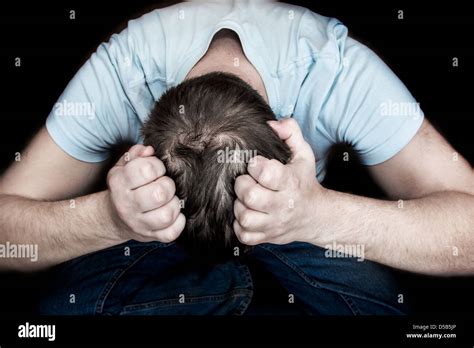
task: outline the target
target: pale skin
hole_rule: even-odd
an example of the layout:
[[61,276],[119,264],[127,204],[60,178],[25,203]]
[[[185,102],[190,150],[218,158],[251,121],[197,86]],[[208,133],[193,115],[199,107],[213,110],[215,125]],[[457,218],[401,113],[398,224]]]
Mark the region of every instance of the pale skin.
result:
[[[274,130],[292,148],[293,160],[287,165],[260,157],[248,168],[249,174],[237,178],[235,185],[236,194],[234,230],[244,244],[253,245],[266,242],[280,244],[301,241],[324,247],[334,241],[340,244],[361,244],[365,246],[365,258],[409,271],[441,275],[474,273],[474,179],[473,167],[459,155],[453,161],[455,151],[427,121],[408,145],[394,157],[381,164],[369,167],[370,173],[393,201],[382,201],[333,191],[323,188],[315,179],[315,157],[295,121],[270,122]],[[38,244],[39,258],[36,263],[20,259],[0,258],[0,268],[26,271],[40,269],[130,240],[167,242],[177,239],[185,225],[185,218],[181,212],[174,184],[166,175],[163,164],[153,156],[154,149],[140,145],[133,146],[107,174],[108,190],[96,193],[89,192],[108,164],[79,162],[60,149],[43,127],[23,152],[21,161],[13,163],[0,178],[0,243]],[[188,74],[188,78],[214,71],[235,73],[249,83],[268,101],[263,81],[253,66],[246,58],[238,41],[231,35],[224,33],[214,40],[207,52]]]
[[235,189],[238,197],[234,206],[235,217],[234,229],[241,242],[250,245],[265,243],[284,244],[295,241],[307,242],[322,247],[329,246],[334,242],[340,244],[363,245],[365,249],[365,258],[398,268],[415,272],[439,275],[465,275],[474,273],[474,176],[471,166],[458,155],[457,161],[453,161],[453,148],[426,122],[412,141],[398,154],[386,162],[369,168],[372,175],[393,201],[384,201],[337,192],[322,187],[315,178],[315,159],[309,144],[305,141],[297,124],[292,118],[278,122],[272,122],[271,126],[290,147],[294,155],[293,160],[287,165],[258,156],[248,168],[249,174],[236,178]]

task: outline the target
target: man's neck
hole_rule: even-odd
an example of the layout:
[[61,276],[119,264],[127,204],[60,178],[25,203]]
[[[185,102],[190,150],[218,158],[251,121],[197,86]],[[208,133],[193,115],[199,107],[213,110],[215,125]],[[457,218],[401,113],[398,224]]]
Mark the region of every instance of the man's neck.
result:
[[203,75],[207,73],[218,71],[230,73],[236,75],[253,87],[264,99],[268,104],[268,98],[264,84],[260,75],[244,54],[239,38],[236,33],[230,30],[225,29],[219,31],[213,38],[208,50],[205,54],[194,66],[189,72],[185,78],[186,79]]

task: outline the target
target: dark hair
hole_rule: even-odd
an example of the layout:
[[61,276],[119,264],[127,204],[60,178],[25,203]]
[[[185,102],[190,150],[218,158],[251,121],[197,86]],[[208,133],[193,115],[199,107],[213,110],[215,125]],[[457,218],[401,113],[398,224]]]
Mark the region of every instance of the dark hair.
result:
[[187,80],[165,92],[157,102],[142,130],[144,137],[144,144],[153,146],[157,157],[163,161],[167,171],[167,175],[175,181],[177,197],[184,200],[183,212],[187,220],[185,229],[178,240],[191,254],[198,254],[200,259],[211,260],[224,260],[233,256],[235,247],[239,245],[241,254],[245,249],[239,242],[233,230],[233,206],[235,198],[234,183],[237,176],[247,173],[248,160],[258,154],[270,159],[276,159],[286,164],[292,154],[288,147],[274,132],[266,122],[275,119],[274,114],[269,106],[251,86],[236,76],[220,72],[215,72]]

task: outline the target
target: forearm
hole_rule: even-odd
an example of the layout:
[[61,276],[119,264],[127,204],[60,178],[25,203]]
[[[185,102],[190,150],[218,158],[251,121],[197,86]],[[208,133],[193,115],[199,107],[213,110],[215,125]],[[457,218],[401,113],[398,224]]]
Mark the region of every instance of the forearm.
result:
[[312,234],[311,243],[323,247],[336,243],[344,245],[363,245],[365,258],[394,267],[410,271],[432,274],[474,274],[474,196],[456,192],[440,192],[418,199],[403,201],[384,201],[337,192],[324,189],[325,198],[315,203],[318,210],[314,226],[319,226]]
[[110,212],[108,190],[78,198],[73,201],[44,202],[11,195],[0,195],[0,219],[2,223],[0,233],[0,244],[13,246],[26,245],[37,246],[37,260],[33,262],[30,258],[10,257],[3,255],[0,259],[0,269],[21,270],[25,271],[45,268],[74,258],[85,254],[106,248],[124,242]]

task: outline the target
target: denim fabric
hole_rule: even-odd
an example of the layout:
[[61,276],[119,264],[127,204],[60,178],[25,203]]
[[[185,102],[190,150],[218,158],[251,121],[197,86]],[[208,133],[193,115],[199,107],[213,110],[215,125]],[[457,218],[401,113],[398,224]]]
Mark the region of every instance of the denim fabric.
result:
[[326,258],[323,249],[309,244],[296,242],[286,245],[263,244],[256,247],[244,258],[232,260],[222,264],[212,265],[199,264],[189,257],[183,249],[175,243],[165,244],[157,242],[146,243],[130,242],[72,260],[57,267],[51,287],[42,297],[39,310],[41,314],[64,315],[242,315],[247,312],[255,291],[250,269],[251,265],[256,263],[271,274],[287,292],[278,300],[287,305],[289,298],[294,298],[294,305],[300,307],[306,314],[321,315],[403,314],[407,311],[404,305],[398,303],[399,290],[390,269],[369,261],[360,262],[353,258]]

